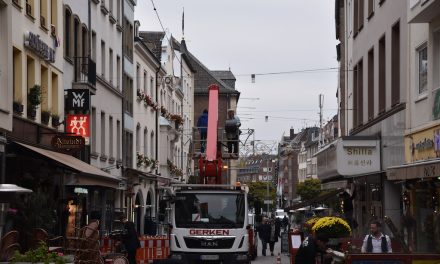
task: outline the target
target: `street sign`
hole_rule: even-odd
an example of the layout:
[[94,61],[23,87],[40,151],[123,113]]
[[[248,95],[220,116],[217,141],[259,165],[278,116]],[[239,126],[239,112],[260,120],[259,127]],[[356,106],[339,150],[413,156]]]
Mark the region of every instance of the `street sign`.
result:
[[271,200],[264,200],[264,204],[267,204],[272,205],[273,203],[273,201]]

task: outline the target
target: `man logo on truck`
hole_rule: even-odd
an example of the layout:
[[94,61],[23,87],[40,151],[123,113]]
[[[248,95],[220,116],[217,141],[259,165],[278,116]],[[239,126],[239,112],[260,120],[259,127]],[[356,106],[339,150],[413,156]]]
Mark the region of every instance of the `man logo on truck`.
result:
[[228,236],[229,234],[229,230],[210,230],[192,229],[188,231],[190,231],[190,235],[199,236]]

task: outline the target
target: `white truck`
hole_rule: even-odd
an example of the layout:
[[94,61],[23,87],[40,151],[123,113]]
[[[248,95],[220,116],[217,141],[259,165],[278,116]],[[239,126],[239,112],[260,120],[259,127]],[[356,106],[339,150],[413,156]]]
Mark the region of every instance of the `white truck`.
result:
[[226,263],[249,263],[253,254],[252,249],[255,242],[253,230],[248,223],[248,203],[247,198],[248,188],[243,186],[194,184],[172,185],[174,193],[171,206],[171,216],[170,247],[171,258],[179,263],[205,263],[209,262]]

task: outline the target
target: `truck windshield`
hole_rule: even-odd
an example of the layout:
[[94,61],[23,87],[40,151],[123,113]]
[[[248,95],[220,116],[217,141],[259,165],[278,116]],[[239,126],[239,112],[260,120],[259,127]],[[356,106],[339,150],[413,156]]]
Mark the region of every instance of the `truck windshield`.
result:
[[244,226],[245,212],[245,198],[244,194],[214,194],[201,194],[190,193],[186,194],[177,194],[175,205],[175,217],[176,227],[181,228],[187,228],[191,227],[200,228],[241,228]]

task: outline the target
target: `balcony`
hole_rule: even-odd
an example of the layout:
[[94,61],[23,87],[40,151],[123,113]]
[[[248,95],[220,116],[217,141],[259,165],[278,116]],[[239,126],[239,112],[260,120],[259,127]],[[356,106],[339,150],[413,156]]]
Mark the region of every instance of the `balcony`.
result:
[[74,79],[72,87],[74,89],[88,89],[92,95],[96,94],[96,63],[89,57],[74,57]]
[[427,23],[431,22],[434,18],[440,15],[440,0],[409,0],[408,18],[408,22],[411,23]]

